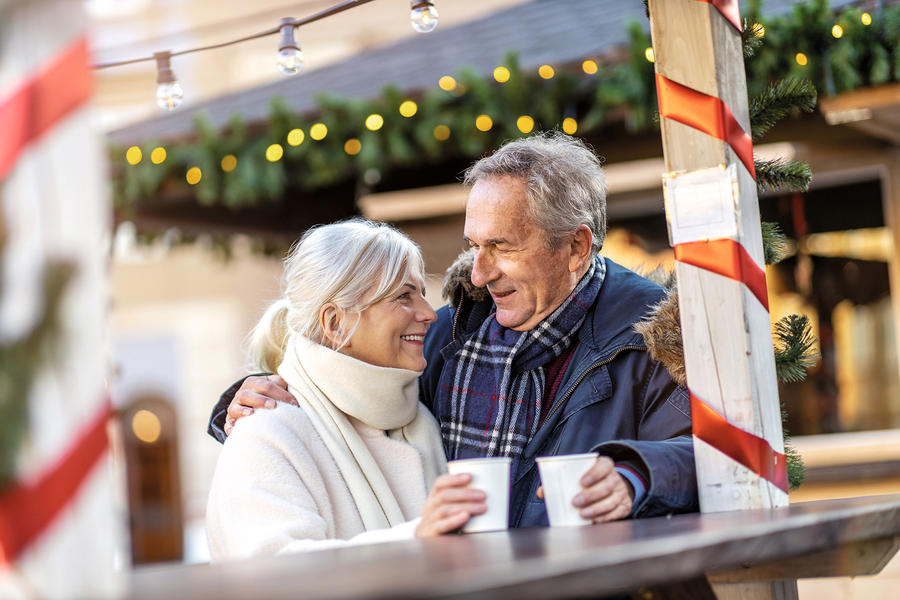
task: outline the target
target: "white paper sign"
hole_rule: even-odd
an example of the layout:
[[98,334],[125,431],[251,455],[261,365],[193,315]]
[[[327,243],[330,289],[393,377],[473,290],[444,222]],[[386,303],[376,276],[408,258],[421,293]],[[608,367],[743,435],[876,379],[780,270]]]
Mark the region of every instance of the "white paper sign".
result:
[[670,242],[673,246],[682,243],[712,239],[728,238],[736,239],[738,231],[738,222],[739,216],[737,212],[738,188],[736,168],[734,163],[727,167],[723,166],[677,174],[664,174],[664,192],[666,213]]

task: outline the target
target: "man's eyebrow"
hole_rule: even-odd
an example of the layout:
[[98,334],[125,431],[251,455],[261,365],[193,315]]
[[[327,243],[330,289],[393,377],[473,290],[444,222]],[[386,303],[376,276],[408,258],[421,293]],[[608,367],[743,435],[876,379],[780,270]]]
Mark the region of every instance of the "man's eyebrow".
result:
[[409,288],[414,292],[418,291],[418,289],[416,285],[406,282],[403,287],[405,287]]
[[[484,245],[497,245],[505,243],[508,243],[508,240],[504,238],[492,238],[485,240]],[[464,235],[463,239],[465,243],[471,244],[473,243],[471,239]]]

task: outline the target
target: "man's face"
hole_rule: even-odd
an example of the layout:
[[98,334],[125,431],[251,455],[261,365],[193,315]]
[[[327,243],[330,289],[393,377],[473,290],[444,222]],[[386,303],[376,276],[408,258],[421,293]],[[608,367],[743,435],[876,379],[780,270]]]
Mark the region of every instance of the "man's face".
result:
[[509,175],[480,179],[471,189],[466,210],[465,237],[474,252],[475,260],[471,278],[474,285],[487,288],[497,307],[497,320],[500,325],[518,331],[530,330],[560,305],[574,288],[580,275],[582,261],[573,260],[572,244],[566,241],[556,250],[548,250],[544,234],[533,221],[527,212],[526,187],[523,179]]

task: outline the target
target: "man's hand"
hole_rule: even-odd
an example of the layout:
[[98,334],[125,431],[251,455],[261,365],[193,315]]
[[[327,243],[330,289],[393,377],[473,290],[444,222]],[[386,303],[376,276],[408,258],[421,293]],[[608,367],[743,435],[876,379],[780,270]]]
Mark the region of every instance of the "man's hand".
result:
[[[591,520],[595,523],[607,522],[626,518],[631,512],[634,496],[634,492],[631,486],[619,473],[615,468],[614,462],[608,457],[600,456],[597,461],[580,479],[583,490],[573,498],[573,505],[580,509],[580,514],[583,518]],[[543,498],[543,490],[540,486],[537,491],[538,497]]]
[[246,378],[240,388],[234,396],[227,410],[227,417],[223,428],[226,435],[230,435],[237,419],[253,414],[255,408],[274,408],[277,402],[285,402],[298,406],[297,400],[287,391],[287,383],[278,375],[273,375],[263,376],[253,376]]
[[442,475],[437,478],[424,506],[422,518],[416,529],[416,537],[430,537],[452,532],[463,526],[472,516],[482,514],[487,510],[485,493],[481,490],[466,488],[473,478],[469,473],[450,475]]

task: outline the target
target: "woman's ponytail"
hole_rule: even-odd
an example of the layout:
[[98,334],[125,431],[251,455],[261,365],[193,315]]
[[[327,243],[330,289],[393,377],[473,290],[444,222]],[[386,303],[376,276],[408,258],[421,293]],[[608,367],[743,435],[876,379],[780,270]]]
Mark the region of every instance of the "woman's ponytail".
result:
[[288,323],[289,301],[282,297],[270,305],[250,334],[248,353],[249,366],[252,371],[275,373],[283,359],[287,342],[291,332]]

